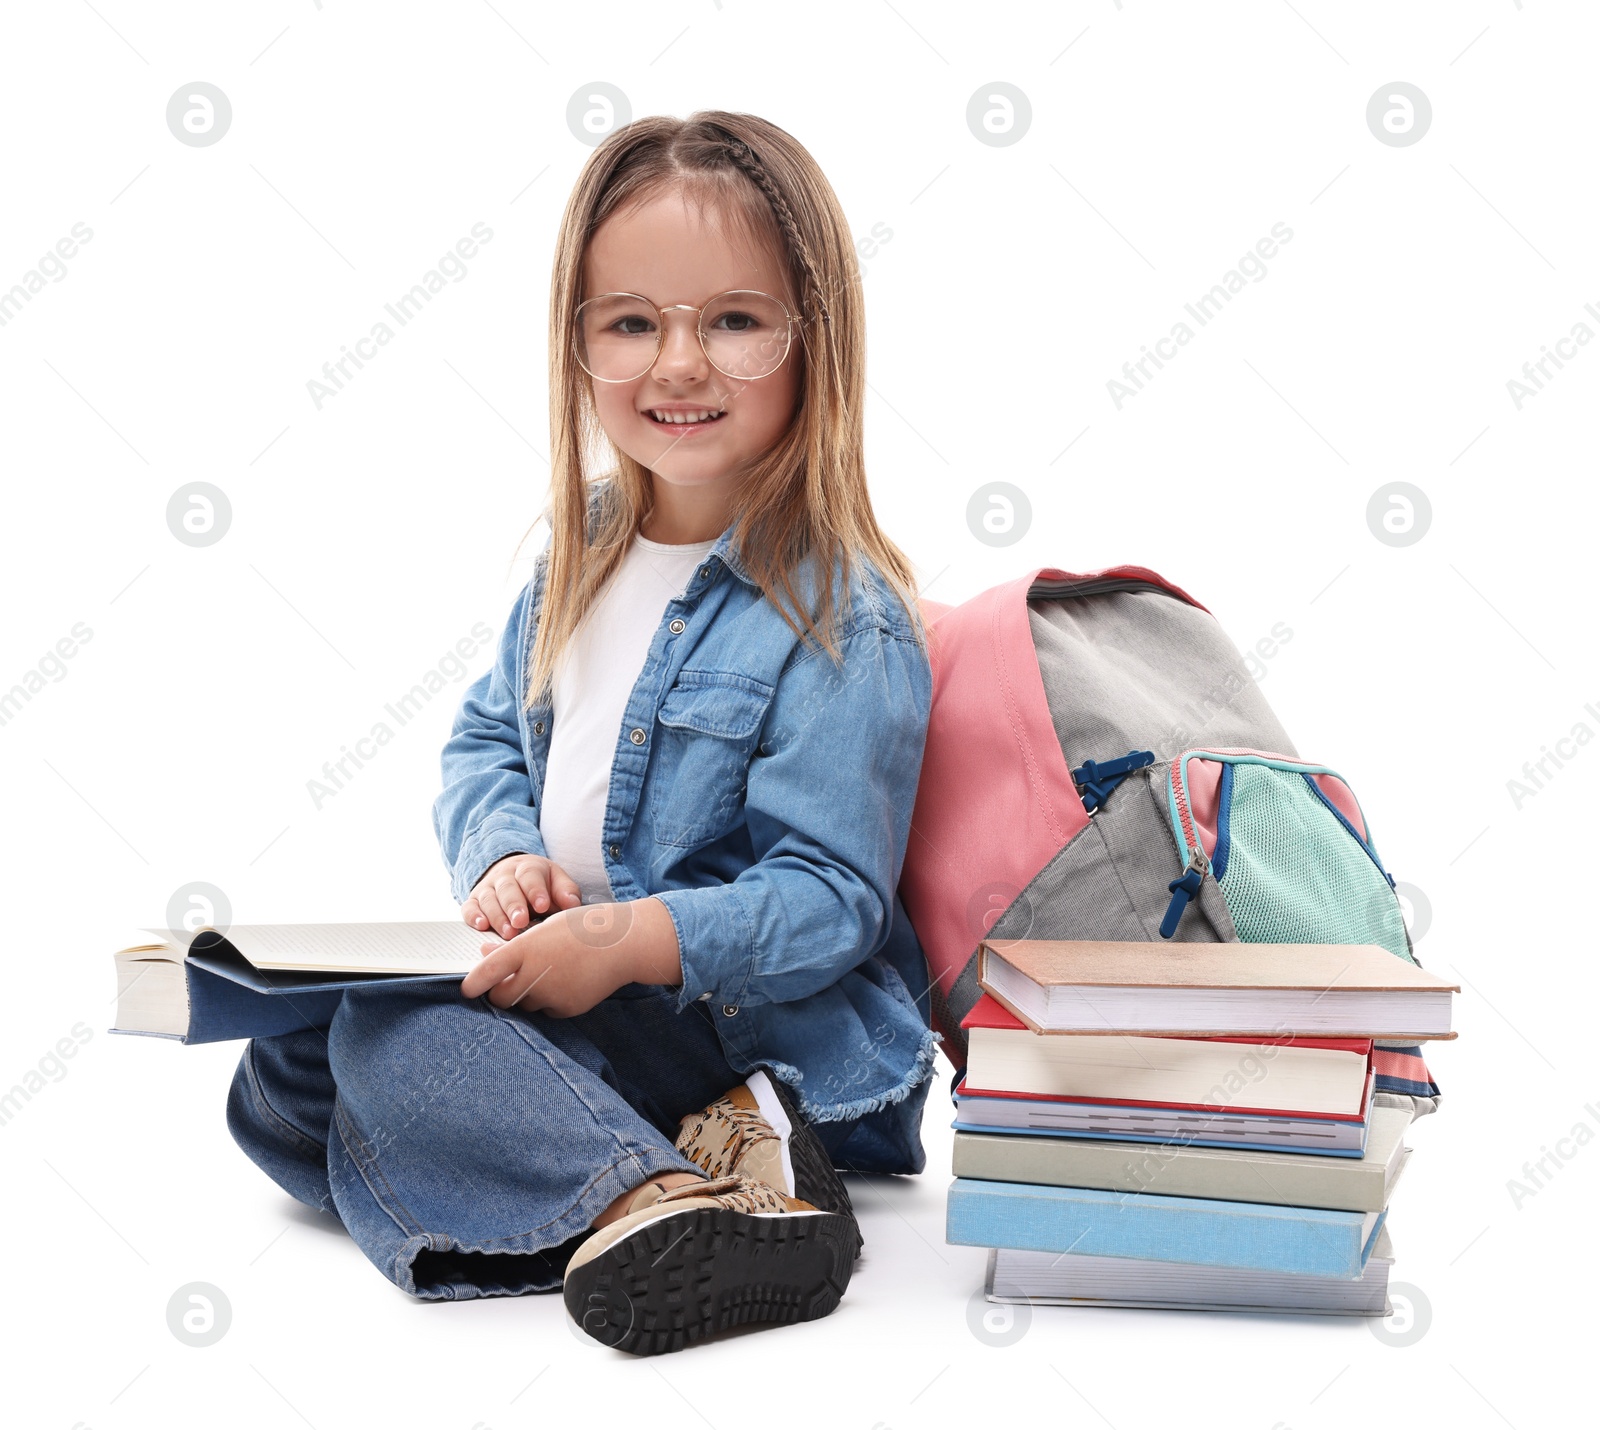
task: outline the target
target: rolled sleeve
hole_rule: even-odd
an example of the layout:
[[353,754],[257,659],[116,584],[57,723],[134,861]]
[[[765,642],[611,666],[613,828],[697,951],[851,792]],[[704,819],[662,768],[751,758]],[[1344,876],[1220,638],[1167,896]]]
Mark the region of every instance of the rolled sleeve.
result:
[[684,977],[678,1009],[705,995],[736,1005],[789,1002],[821,992],[880,949],[889,935],[927,731],[933,683],[926,653],[912,638],[875,623],[852,632],[841,643],[842,662],[836,666],[825,652],[811,651],[783,672],[748,772],[744,818],[757,860],[725,885],[660,891],[677,929]]
[[520,595],[503,630],[494,664],[466,690],[441,756],[442,788],[433,805],[432,820],[456,901],[463,904],[484,872],[497,860],[515,852],[545,855],[533,789],[524,754],[520,708],[521,674],[518,668],[522,633],[531,595],[531,583]]
[[655,896],[668,908],[678,936],[683,979],[676,1005],[680,1012],[696,999],[716,999],[724,1003],[743,1004],[755,974],[755,927],[735,882],[717,887],[668,890]]

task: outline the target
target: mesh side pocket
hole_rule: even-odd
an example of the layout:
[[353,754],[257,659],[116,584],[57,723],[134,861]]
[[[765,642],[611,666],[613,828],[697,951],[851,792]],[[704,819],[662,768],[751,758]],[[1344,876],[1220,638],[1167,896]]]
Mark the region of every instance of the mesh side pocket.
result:
[[1398,898],[1361,843],[1313,793],[1299,773],[1239,762],[1232,767],[1232,796],[1228,811],[1228,853],[1219,884],[1242,942],[1374,943],[1413,963]]

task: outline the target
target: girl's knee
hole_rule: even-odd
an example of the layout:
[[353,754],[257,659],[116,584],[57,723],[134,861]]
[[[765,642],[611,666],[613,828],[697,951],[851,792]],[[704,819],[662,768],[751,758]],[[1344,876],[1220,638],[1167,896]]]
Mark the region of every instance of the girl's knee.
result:
[[454,983],[390,985],[346,991],[329,1032],[328,1053],[335,1080],[348,1099],[369,1107],[413,1094],[419,1084],[459,1077],[484,1060],[492,1043],[508,1034],[499,1016],[482,1000],[461,998]]

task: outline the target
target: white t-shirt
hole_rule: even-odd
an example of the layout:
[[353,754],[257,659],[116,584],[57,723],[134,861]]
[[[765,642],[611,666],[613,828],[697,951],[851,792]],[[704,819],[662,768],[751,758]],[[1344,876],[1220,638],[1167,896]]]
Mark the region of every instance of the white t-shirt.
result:
[[602,831],[613,759],[620,738],[624,712],[668,603],[681,595],[699,561],[716,545],[716,539],[682,545],[662,544],[636,534],[627,555],[575,632],[552,687],[552,732],[540,812],[540,831],[549,858],[578,884],[585,903],[612,901],[613,895],[604,867]]

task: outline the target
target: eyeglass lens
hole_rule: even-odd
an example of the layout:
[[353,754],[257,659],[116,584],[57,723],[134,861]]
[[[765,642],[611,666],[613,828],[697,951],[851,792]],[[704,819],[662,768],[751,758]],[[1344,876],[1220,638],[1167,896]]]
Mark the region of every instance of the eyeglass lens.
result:
[[[734,291],[717,296],[701,313],[699,323],[708,360],[725,375],[746,381],[774,372],[784,358],[789,342],[789,320],[785,306],[767,295],[750,291]],[[657,361],[662,317],[652,304],[633,295],[607,294],[584,302],[578,310],[576,328],[577,356],[586,370],[601,380],[622,381],[640,377]]]

